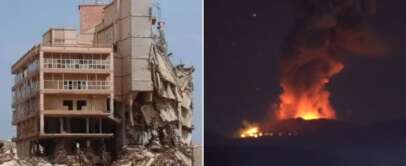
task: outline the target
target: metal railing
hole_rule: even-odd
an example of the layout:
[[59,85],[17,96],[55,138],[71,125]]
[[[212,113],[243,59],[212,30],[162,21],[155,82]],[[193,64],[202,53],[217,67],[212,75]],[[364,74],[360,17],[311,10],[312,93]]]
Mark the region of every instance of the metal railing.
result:
[[23,119],[27,117],[32,116],[37,113],[38,113],[39,102],[38,100],[34,100],[34,101],[27,104],[20,105],[16,108],[13,110],[12,117],[13,117],[12,122],[14,124]]
[[31,82],[31,84],[29,85],[25,84],[20,88],[16,90],[13,94],[13,104],[15,104],[20,101],[24,100],[28,97],[29,97],[37,92],[38,92],[39,88],[39,84],[36,80],[35,82]]
[[64,69],[110,69],[110,62],[109,60],[95,59],[79,59],[51,58],[44,58],[44,68]]
[[39,62],[40,61],[36,60],[34,61],[27,66],[27,68],[26,68],[21,72],[15,75],[15,83],[17,83],[21,81],[25,78],[29,76],[31,74],[36,72],[39,68]]
[[83,80],[45,80],[44,83],[44,89],[48,89],[65,90],[107,90],[111,88],[111,82],[109,81],[101,81]]
[[41,46],[50,47],[67,47],[84,48],[112,48],[112,44],[104,44],[100,43],[96,44],[77,44],[79,43],[74,44],[62,43],[58,43],[52,42],[54,43],[42,43]]

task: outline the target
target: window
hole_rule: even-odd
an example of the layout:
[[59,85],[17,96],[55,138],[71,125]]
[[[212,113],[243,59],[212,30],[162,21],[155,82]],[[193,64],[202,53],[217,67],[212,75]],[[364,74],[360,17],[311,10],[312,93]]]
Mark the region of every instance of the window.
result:
[[87,88],[86,84],[86,81],[78,81],[78,89],[87,89],[86,86]]
[[63,89],[68,89],[68,81],[64,80],[63,85]]
[[117,53],[118,49],[118,48],[117,44],[114,44],[113,47],[113,52],[116,53]]
[[73,110],[73,101],[71,100],[63,100],[63,106],[68,107],[68,110]]
[[63,68],[63,66],[62,65],[64,61],[60,59],[57,59],[57,68]]
[[79,86],[79,81],[73,81],[73,88],[71,89],[79,89],[78,84]]
[[74,62],[75,68],[77,69],[81,68],[79,67],[81,66],[79,61],[81,61],[79,59],[75,59]]
[[77,103],[77,110],[82,110],[83,107],[87,106],[87,101],[85,100],[78,100]]
[[68,81],[69,85],[68,84],[68,89],[73,89],[73,82],[72,81]]

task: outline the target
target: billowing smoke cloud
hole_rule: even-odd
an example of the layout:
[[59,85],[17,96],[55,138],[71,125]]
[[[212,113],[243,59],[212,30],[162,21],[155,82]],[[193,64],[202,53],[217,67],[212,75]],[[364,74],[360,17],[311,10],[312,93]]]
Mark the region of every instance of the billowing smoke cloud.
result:
[[297,10],[297,18],[292,32],[288,37],[283,53],[280,64],[281,76],[281,85],[283,89],[277,108],[276,114],[278,119],[297,118],[309,119],[328,118],[335,118],[335,111],[332,107],[329,100],[330,94],[325,86],[329,81],[331,77],[339,73],[344,67],[343,62],[340,61],[339,55],[345,54],[370,55],[370,56],[383,54],[387,51],[384,45],[368,27],[367,18],[375,14],[375,0],[293,0]]

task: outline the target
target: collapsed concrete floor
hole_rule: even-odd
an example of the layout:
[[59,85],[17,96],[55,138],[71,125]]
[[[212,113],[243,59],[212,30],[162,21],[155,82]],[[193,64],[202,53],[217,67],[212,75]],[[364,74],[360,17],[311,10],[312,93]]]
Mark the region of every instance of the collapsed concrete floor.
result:
[[77,150],[73,153],[68,153],[61,143],[56,146],[53,154],[46,156],[39,156],[26,159],[19,159],[17,156],[17,151],[15,143],[8,141],[0,141],[0,166],[51,166],[55,165],[66,166],[100,165],[127,166],[183,166],[200,165],[201,152],[199,146],[179,146],[175,148],[164,147],[158,148],[153,148],[137,145],[124,147],[117,158],[113,159],[110,154],[101,154],[96,152]]

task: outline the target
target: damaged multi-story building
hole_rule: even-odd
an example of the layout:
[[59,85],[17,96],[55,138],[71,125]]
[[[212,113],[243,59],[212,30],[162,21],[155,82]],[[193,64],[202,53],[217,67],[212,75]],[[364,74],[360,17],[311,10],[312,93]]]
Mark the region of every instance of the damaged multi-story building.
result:
[[74,153],[79,150],[93,151],[99,156],[99,162],[113,158],[126,147],[133,145],[145,146],[151,149],[158,149],[164,147],[188,146],[191,142],[192,122],[192,94],[193,88],[192,79],[193,67],[184,65],[174,65],[170,59],[164,32],[164,23],[159,17],[159,6],[152,0],[113,0],[108,3],[88,3],[79,5],[80,19],[80,31],[69,28],[51,28],[43,35],[42,42],[32,48],[11,67],[12,72],[15,76],[15,83],[12,88],[13,100],[12,106],[13,110],[12,124],[17,127],[17,134],[13,141],[17,144],[18,157],[23,158],[37,156],[53,156],[57,157],[58,153],[67,154]]

